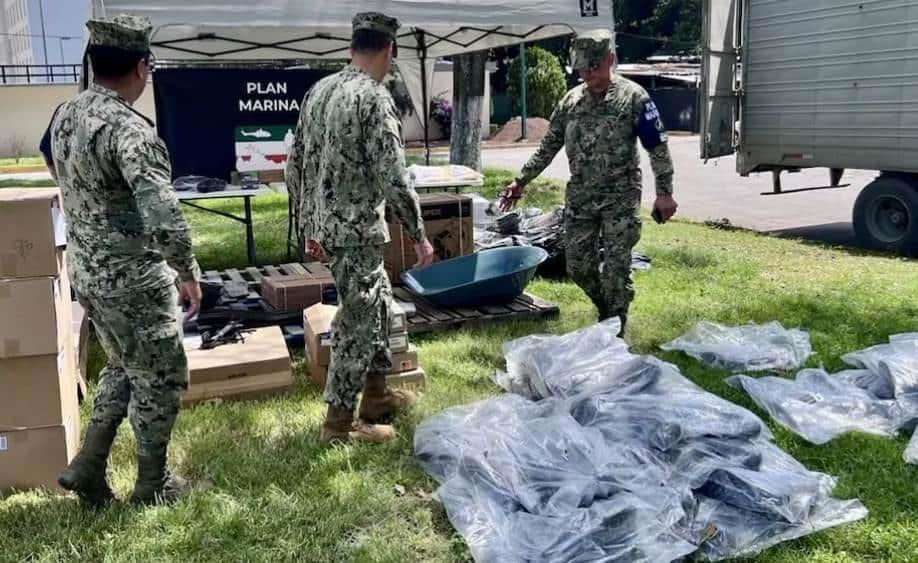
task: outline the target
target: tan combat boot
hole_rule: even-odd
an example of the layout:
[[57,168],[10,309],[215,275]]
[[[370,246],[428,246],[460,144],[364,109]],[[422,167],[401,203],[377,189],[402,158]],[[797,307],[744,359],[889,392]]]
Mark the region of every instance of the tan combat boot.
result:
[[334,442],[358,442],[381,443],[387,442],[396,438],[396,434],[392,426],[368,424],[354,421],[352,411],[344,408],[329,405],[327,410],[326,419],[321,429],[320,440],[327,443]]
[[369,423],[379,423],[390,422],[399,411],[409,408],[417,402],[417,397],[413,392],[405,390],[391,390],[387,388],[385,374],[379,373],[371,373],[367,375],[359,413],[359,418],[363,421]]

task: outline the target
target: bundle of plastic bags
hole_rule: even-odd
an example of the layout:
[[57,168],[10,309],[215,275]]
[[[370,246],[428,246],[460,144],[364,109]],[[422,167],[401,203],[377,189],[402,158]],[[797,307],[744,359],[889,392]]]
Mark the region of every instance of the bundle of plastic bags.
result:
[[496,378],[503,385],[524,395],[508,394],[470,405],[449,409],[423,422],[415,432],[415,452],[425,470],[441,483],[438,493],[454,526],[463,535],[477,561],[671,561],[696,553],[714,561],[751,554],[777,543],[865,517],[867,511],[857,500],[843,501],[831,498],[835,478],[808,470],[776,446],[766,426],[753,413],[701,389],[681,375],[677,367],[654,358],[633,356],[614,336],[619,326],[614,320],[563,336],[531,336],[506,344],[508,371]]

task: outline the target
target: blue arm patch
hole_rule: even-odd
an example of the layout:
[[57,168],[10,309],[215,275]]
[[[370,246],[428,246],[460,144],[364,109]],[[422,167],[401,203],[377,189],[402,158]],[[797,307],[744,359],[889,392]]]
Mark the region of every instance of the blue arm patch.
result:
[[51,144],[51,130],[55,118],[61,106],[58,106],[53,113],[51,120],[41,139],[39,148],[46,162],[49,166],[53,166],[54,161],[53,156],[53,152]]
[[644,148],[649,151],[666,142],[668,137],[659,113],[658,109],[652,100],[648,100],[642,103],[642,110],[638,119],[638,135]]
[[40,151],[44,157],[45,161],[50,164],[54,162],[52,150],[50,136],[51,138],[50,125],[46,130],[41,140],[40,145]]

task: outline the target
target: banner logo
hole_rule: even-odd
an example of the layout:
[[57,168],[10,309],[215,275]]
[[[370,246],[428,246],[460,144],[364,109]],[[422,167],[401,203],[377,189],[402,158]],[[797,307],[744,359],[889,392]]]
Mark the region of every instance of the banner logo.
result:
[[599,13],[598,12],[597,0],[580,0],[581,12],[581,17],[598,17]]

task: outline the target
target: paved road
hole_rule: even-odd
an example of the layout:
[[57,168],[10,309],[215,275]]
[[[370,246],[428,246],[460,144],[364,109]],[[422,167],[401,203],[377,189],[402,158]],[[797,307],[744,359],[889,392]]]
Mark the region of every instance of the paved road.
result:
[[[854,243],[851,215],[854,202],[860,190],[877,175],[873,171],[845,171],[841,188],[823,190],[811,190],[829,185],[829,174],[827,169],[805,170],[799,173],[782,175],[785,194],[772,195],[772,174],[757,174],[744,178],[735,173],[735,158],[729,157],[705,163],[699,158],[699,140],[697,136],[674,136],[669,140],[676,170],[675,183],[675,196],[679,204],[679,215],[696,220],[727,219],[734,225],[766,232],[778,232],[805,238],[849,245]],[[483,165],[518,170],[536,149],[530,148],[488,149],[483,155]],[[542,176],[567,180],[570,174],[565,155],[561,152]],[[646,155],[642,153],[645,204],[649,206],[654,196],[653,178]]]

